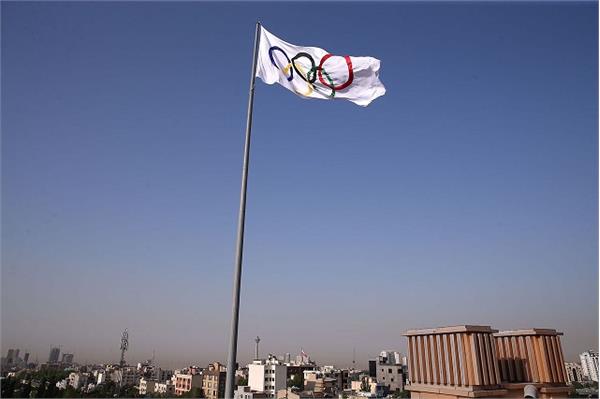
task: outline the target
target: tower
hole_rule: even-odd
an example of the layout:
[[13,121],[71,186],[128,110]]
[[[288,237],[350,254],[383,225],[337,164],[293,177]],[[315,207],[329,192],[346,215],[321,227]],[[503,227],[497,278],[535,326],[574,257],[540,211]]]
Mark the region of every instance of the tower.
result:
[[125,353],[128,349],[128,332],[126,328],[122,334],[120,350],[121,348],[121,352],[120,365],[122,368],[125,364]]
[[48,363],[53,364],[58,363],[60,354],[60,347],[52,347],[49,354]]
[[257,336],[254,341],[255,341],[256,346],[255,347],[255,360],[259,359],[259,346],[260,338],[261,337]]

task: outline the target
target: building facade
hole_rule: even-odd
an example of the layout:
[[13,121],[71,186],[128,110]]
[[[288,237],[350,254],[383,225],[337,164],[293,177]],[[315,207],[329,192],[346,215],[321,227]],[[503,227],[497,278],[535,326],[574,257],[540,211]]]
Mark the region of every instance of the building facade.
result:
[[266,393],[262,392],[253,391],[249,386],[238,386],[236,390],[234,392],[234,399],[251,399],[266,398],[268,397]]
[[58,347],[52,347],[49,354],[48,363],[58,363],[60,354],[60,348]]
[[168,380],[164,382],[158,382],[155,384],[154,391],[156,393],[167,397],[171,397],[175,395],[175,387],[174,383],[170,380]]
[[225,390],[226,372],[226,367],[218,362],[210,364],[203,372],[202,388],[204,393],[204,397],[208,399],[216,399],[223,398]]
[[598,369],[599,361],[597,352],[590,350],[580,354],[581,367],[583,372],[583,375],[586,379],[597,382],[599,381],[598,374]]
[[499,332],[487,326],[463,325],[459,326],[407,331],[404,335],[408,337],[408,360],[410,384],[406,388],[411,391],[411,397],[418,399],[441,398],[455,399],[469,397],[522,397],[530,395],[542,399],[548,399],[568,396],[569,389],[567,385],[560,337],[561,333],[548,329],[534,329]]
[[581,365],[579,363],[569,362],[565,362],[565,367],[567,382],[568,384],[572,384],[574,382],[579,382],[583,381],[583,373]]
[[203,376],[200,374],[191,374],[175,373],[172,378],[174,385],[174,392],[176,396],[180,396],[190,391],[195,388],[202,389]]
[[278,390],[286,389],[287,379],[287,366],[279,361],[276,357],[269,355],[268,359],[256,360],[252,363],[248,365],[248,385],[250,389],[259,392],[264,392],[270,397],[275,397]]
[[150,394],[155,392],[155,387],[156,381],[152,380],[148,380],[145,378],[140,378],[139,384],[138,391],[140,395],[145,395]]
[[64,353],[62,356],[62,361],[63,365],[69,365],[73,364],[74,354]]
[[402,391],[404,388],[403,384],[404,380],[403,372],[404,368],[402,362],[402,357],[399,352],[382,351],[376,360],[376,378],[378,382],[388,387],[388,392],[393,392]]

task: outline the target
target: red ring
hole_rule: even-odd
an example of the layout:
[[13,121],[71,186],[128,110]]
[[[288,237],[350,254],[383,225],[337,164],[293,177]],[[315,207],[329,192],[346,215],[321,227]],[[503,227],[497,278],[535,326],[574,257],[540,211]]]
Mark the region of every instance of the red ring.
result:
[[323,68],[322,68],[325,61],[333,55],[331,54],[325,54],[320,61],[318,69],[318,77],[321,83],[327,87],[331,89],[336,91],[341,90],[349,86],[353,81],[353,69],[351,60],[349,56],[344,56],[348,69],[349,74],[348,76],[348,80],[344,83],[340,85],[336,86],[331,85],[326,82],[323,78],[322,73]]

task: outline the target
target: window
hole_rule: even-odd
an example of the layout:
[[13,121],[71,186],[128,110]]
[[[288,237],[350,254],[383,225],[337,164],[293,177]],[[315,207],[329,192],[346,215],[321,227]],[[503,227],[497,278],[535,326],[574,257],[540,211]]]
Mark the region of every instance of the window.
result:
[[392,369],[390,367],[388,370],[388,373],[392,374],[390,373],[392,373]]
[[394,378],[391,378],[391,382],[394,382]]

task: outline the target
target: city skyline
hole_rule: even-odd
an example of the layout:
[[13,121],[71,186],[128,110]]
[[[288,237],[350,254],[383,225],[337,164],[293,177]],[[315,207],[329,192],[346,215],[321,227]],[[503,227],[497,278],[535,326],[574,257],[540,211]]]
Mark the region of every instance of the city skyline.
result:
[[51,345],[63,344],[79,360],[118,362],[120,333],[127,327],[132,337],[127,359],[145,360],[153,350],[163,363],[226,361],[243,135],[254,26],[257,19],[285,41],[323,47],[337,53],[368,54],[381,59],[381,79],[388,93],[364,110],[345,102],[303,101],[290,93],[257,82],[250,173],[238,357],[240,364],[252,359],[255,336],[261,336],[261,351],[282,354],[302,347],[319,362],[350,365],[355,347],[357,361],[385,350],[405,351],[404,330],[445,325],[480,324],[507,330],[532,327],[561,330],[566,360],[588,349],[598,350],[598,82],[597,3],[431,3],[323,4],[310,11],[311,23],[288,17],[309,12],[303,3],[2,3],[2,260],[1,349],[27,347],[33,358],[44,359]]
[[[319,365],[330,365],[349,368],[356,366],[356,369],[367,369],[369,360],[376,358],[381,351],[396,351],[407,357],[407,352],[406,347],[382,348],[373,353],[357,356],[355,348],[351,348],[349,360],[344,360],[340,363],[333,362],[329,362],[317,353],[313,354],[306,354]],[[134,353],[138,353],[137,357],[130,357],[129,351],[125,357],[125,364],[134,365],[153,359],[154,363],[162,367],[167,367],[171,369],[192,366],[200,366],[208,364],[214,361],[224,363],[224,359],[202,359],[202,355],[198,356],[199,360],[188,362],[175,360],[163,361],[156,355],[157,351],[154,347],[148,355],[139,355],[140,351]],[[118,350],[117,360],[111,359],[109,354],[105,358],[109,360],[91,359],[85,359],[80,361],[75,352],[71,351],[66,352],[62,350],[62,346],[51,346],[47,352],[51,352],[53,348],[61,348],[60,354],[61,358],[65,352],[75,356],[75,363],[83,365],[90,364],[119,364],[120,350]],[[280,352],[269,351],[269,348],[259,350],[259,359],[264,359],[271,355],[273,355],[280,359],[284,359],[287,354],[291,355],[293,360],[296,356],[300,356],[304,348],[300,346],[296,352],[292,351]],[[255,358],[254,354],[256,346],[255,338],[252,345],[253,351],[251,356],[245,353],[240,353],[238,363],[243,366],[251,363]],[[571,358],[564,357],[566,362],[579,363],[581,354],[590,350],[598,352],[595,348],[584,348],[583,349],[574,351],[575,355]],[[38,356],[39,354],[28,349],[22,350],[27,347],[17,346],[12,349],[21,349],[22,353],[29,353],[31,362],[38,357],[43,360],[38,363],[45,363],[44,359],[49,356]],[[246,347],[243,342],[240,342],[240,347]]]

